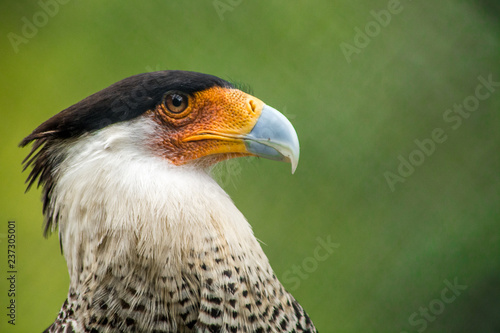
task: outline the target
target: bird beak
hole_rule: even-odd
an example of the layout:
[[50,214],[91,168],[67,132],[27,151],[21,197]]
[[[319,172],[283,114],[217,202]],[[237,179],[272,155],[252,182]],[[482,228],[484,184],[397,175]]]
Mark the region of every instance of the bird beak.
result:
[[190,104],[192,120],[187,116],[183,119],[171,119],[167,117],[163,118],[164,122],[180,121],[188,124],[184,126],[178,126],[181,146],[174,152],[181,152],[180,156],[174,155],[168,157],[175,164],[181,164],[204,157],[213,156],[208,161],[212,163],[214,156],[216,161],[243,156],[258,156],[269,159],[292,163],[292,173],[295,172],[299,158],[299,143],[297,135],[292,125],[284,115],[260,100],[237,89],[230,89],[215,87],[196,93],[191,98]]
[[291,163],[292,171],[292,175],[295,171],[298,164],[300,147],[297,134],[294,128],[288,119],[282,114],[275,109],[269,106],[264,104],[260,115],[254,127],[248,134],[243,137],[247,151],[252,154],[268,159],[287,162]]

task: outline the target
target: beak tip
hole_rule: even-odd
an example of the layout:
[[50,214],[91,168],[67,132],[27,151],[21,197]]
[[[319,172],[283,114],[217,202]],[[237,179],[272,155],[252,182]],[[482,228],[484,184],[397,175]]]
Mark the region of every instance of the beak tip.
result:
[[293,153],[289,156],[288,157],[288,161],[291,165],[291,173],[294,174],[297,168],[299,160],[299,158],[298,151],[297,153]]

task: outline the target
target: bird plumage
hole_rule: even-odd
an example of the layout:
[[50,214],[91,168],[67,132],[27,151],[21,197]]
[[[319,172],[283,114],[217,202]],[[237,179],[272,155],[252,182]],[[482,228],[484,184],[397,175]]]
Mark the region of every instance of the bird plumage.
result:
[[[163,76],[163,85],[145,93],[132,111],[130,99],[121,112],[112,112],[112,96],[132,96],[129,90],[140,89],[132,83],[122,84],[106,92],[93,104],[88,101],[43,124],[23,141],[24,145],[34,140],[34,147],[26,165],[34,165],[29,181],[34,182],[37,177],[44,188],[43,196],[47,231],[58,229],[70,277],[69,294],[56,320],[46,332],[315,332],[314,326],[303,309],[278,281],[249,224],[220,186],[212,179],[207,166],[215,161],[197,158],[188,162],[175,164],[168,160],[169,155],[151,144],[166,129],[153,112],[164,94],[174,89],[189,95],[215,87],[233,90],[230,84],[217,78],[196,73],[166,71],[152,74],[157,79]],[[93,115],[96,109],[100,108],[101,115]]]

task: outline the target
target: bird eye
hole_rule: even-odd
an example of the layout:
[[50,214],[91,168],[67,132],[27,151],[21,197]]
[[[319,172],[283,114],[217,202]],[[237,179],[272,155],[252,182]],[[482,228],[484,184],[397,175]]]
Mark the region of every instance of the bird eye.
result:
[[164,104],[168,110],[174,114],[178,114],[181,113],[187,108],[188,104],[188,97],[182,94],[178,93],[169,93],[165,95],[164,100]]

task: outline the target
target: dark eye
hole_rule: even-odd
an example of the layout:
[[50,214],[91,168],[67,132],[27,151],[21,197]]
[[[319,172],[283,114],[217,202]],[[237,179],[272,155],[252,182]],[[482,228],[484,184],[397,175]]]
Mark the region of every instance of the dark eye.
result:
[[164,96],[164,103],[167,109],[171,112],[175,114],[178,114],[182,112],[187,108],[188,104],[188,97],[185,95],[178,93],[170,93]]

